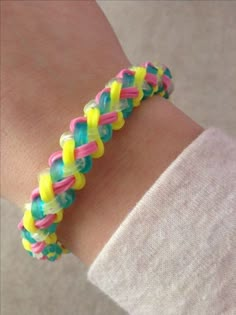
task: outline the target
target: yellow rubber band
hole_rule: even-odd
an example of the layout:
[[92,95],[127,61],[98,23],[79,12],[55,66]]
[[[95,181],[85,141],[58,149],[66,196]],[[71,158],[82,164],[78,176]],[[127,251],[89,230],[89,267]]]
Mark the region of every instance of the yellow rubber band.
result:
[[133,103],[134,107],[135,107],[139,106],[144,94],[142,88],[143,83],[146,75],[146,68],[142,67],[133,67],[130,69],[135,71],[135,74],[134,83],[137,88],[139,92],[138,96],[137,97],[133,99]]
[[104,146],[103,142],[100,137],[98,129],[98,124],[100,116],[100,112],[98,108],[90,108],[86,114],[87,115],[87,119],[88,133],[89,141],[96,141],[98,147],[97,151],[92,154],[92,157],[95,158],[100,158],[104,153]]
[[159,93],[160,96],[164,96],[165,95],[165,91],[163,91]]
[[[55,256],[55,253],[48,253],[47,257],[50,257],[48,258]],[[59,258],[59,257],[58,256],[58,258]]]
[[48,202],[54,199],[55,195],[54,197],[53,185],[50,173],[47,169],[46,171],[41,172],[39,175],[39,191],[41,199],[45,202]]
[[158,71],[157,72],[160,77],[162,77],[164,73],[164,70],[160,67],[158,67]]
[[85,185],[86,183],[86,179],[84,175],[84,174],[78,172],[74,174],[74,176],[76,180],[73,186],[72,187],[73,189],[78,190],[82,189]]
[[33,250],[31,248],[31,243],[27,240],[23,238],[22,240],[22,244],[25,250],[29,251]]
[[114,81],[111,85],[110,90],[110,99],[111,111],[112,111],[115,105],[119,103],[120,98],[120,94],[122,86],[122,83],[118,81]]
[[54,223],[58,223],[62,221],[64,212],[64,209],[62,209],[56,213],[56,220],[55,218]]
[[36,228],[34,222],[35,222],[33,216],[32,218],[32,213],[29,209],[28,211],[25,211],[23,218],[23,224],[26,230],[30,232],[31,233],[36,233],[38,230],[37,226]]
[[45,240],[45,242],[47,245],[56,243],[57,239],[57,235],[54,233],[53,233],[49,235],[48,236]]
[[74,163],[75,161],[74,151],[75,149],[75,143],[74,139],[68,139],[63,145],[62,158],[64,165],[69,165]]
[[118,130],[122,128],[124,126],[125,122],[123,115],[123,113],[121,112],[117,112],[118,116],[117,121],[116,120],[113,124],[112,122],[112,129],[114,130]]

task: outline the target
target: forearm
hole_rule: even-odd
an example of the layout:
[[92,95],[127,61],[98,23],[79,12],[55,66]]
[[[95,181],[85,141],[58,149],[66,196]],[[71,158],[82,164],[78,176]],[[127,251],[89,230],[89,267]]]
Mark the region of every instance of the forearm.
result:
[[[104,85],[120,68],[127,66],[128,62],[109,24],[96,3],[68,1],[57,2],[27,1],[5,1],[2,5],[2,44],[1,48],[2,56],[1,113],[2,148],[1,152],[2,162],[2,174],[3,182],[1,194],[21,205],[29,195],[31,190],[37,186],[37,178],[34,174],[46,166],[47,159],[52,152],[58,150],[59,140],[60,135],[68,129],[70,120],[82,114],[83,107]],[[86,21],[91,21],[90,27],[85,31]]]
[[[106,82],[122,68],[130,65],[122,52],[117,41],[112,40],[113,33],[102,15],[96,9],[86,7],[86,15],[90,14],[90,20],[95,13],[97,19],[102,21],[96,27],[100,28],[100,32],[104,32],[107,40],[111,39],[112,44],[108,45],[105,50],[110,48],[110,56],[97,57],[97,61],[104,61],[102,67],[95,66],[89,67],[86,61],[90,54],[85,52],[81,55],[84,59],[82,63],[71,62],[70,56],[59,55],[59,60],[55,63],[56,50],[51,53],[43,53],[50,42],[50,36],[45,38],[46,42],[38,47],[40,49],[41,66],[38,58],[33,58],[33,65],[26,62],[28,68],[24,66],[24,60],[30,60],[30,51],[14,56],[11,51],[20,49],[12,42],[12,46],[6,45],[5,49],[11,63],[4,63],[5,78],[5,86],[2,103],[2,196],[21,206],[27,201],[31,192],[37,185],[37,173],[47,166],[47,160],[50,154],[59,149],[58,141],[61,134],[67,130],[71,119],[81,115],[84,104],[96,95]],[[94,162],[93,170],[87,175],[87,184],[84,189],[77,193],[77,199],[73,206],[65,211],[63,220],[58,229],[58,236],[62,243],[67,247],[86,264],[90,264],[127,214],[150,186],[170,164],[184,148],[204,130],[169,102],[155,95],[135,110],[131,117],[127,119],[126,125],[121,131],[115,132],[111,141],[105,145],[105,156]],[[70,24],[76,21],[76,17],[70,8],[65,8],[66,13],[71,16]],[[93,49],[101,47],[102,43],[102,38],[100,43],[93,43]],[[75,50],[79,51],[82,46],[75,42]],[[91,48],[89,61],[93,60],[94,52]],[[45,64],[53,65],[49,73]],[[57,12],[57,19],[62,19],[61,13]],[[28,34],[27,29],[23,37],[27,39]],[[28,15],[37,14],[27,10]],[[68,63],[69,69],[62,65]],[[67,40],[67,34],[63,40]],[[13,63],[17,63],[13,69]],[[84,15],[82,11],[80,18]],[[73,41],[67,44],[72,45]]]

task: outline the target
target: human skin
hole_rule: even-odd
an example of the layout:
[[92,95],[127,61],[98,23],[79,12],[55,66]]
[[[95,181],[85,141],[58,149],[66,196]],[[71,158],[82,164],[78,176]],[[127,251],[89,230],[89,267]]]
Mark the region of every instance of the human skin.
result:
[[[37,186],[37,174],[47,166],[47,160],[51,153],[59,150],[59,137],[64,131],[69,130],[69,123],[74,117],[82,116],[84,105],[97,94],[112,77],[130,64],[108,22],[95,2],[63,1],[5,1],[1,3],[2,9],[2,48],[1,133],[1,173],[2,179],[1,196],[13,202],[20,207],[29,200],[31,191]],[[84,189],[78,192],[75,203],[64,212],[64,218],[58,229],[58,238],[68,248],[87,266],[91,264],[114,232],[145,192],[181,152],[202,132],[203,128],[168,101],[158,96],[154,96],[135,109],[120,131],[114,132],[112,140],[105,145],[105,155],[100,159],[94,161],[93,170],[86,175],[87,183]]]

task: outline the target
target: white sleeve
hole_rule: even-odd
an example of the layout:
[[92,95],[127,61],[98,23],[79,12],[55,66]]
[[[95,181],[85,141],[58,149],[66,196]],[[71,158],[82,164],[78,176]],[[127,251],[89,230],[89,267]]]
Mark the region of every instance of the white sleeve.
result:
[[100,289],[131,315],[177,315],[181,314],[192,315],[207,315],[236,314],[235,302],[236,296],[233,284],[235,267],[234,232],[236,201],[236,141],[220,129],[211,127],[198,136],[173,162],[153,184],[136,205],[111,237],[88,270],[88,280]]

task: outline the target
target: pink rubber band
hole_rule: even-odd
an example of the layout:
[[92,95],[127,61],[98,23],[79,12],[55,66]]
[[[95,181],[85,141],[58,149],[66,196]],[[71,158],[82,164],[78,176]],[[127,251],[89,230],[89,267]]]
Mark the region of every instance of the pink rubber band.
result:
[[129,87],[125,88],[122,88],[120,93],[120,97],[121,99],[125,99],[134,98],[138,96],[138,91],[136,87]]
[[19,230],[23,230],[24,226],[23,225],[23,219],[20,219],[22,220],[18,223],[17,227]]
[[107,124],[111,123],[110,124],[116,121],[117,119],[117,114],[118,116],[117,112],[109,112],[111,113],[106,113],[102,115],[103,123],[103,124]]
[[38,259],[42,260],[47,260],[48,259],[47,256],[44,256]]
[[[85,144],[76,148],[75,151],[75,159],[78,159],[83,158],[91,154],[97,150],[97,143],[94,141],[91,142],[86,144]],[[51,168],[51,166],[55,161],[56,160],[62,158],[62,151],[59,151],[52,153],[48,160],[48,164]]]
[[[60,194],[64,192],[68,189],[72,187],[73,186],[75,182],[75,177],[73,176],[69,176],[71,177],[68,177],[59,182],[54,183],[53,186],[53,190],[55,193],[56,194]],[[38,186],[37,188],[34,189],[31,194],[31,199],[32,201],[40,195]]]
[[156,86],[157,84],[157,79],[156,75],[148,73],[147,73],[145,77],[145,79],[147,82],[149,84],[153,86]]
[[122,79],[124,75],[124,74],[133,75],[135,74],[135,72],[129,69],[123,69],[117,74],[116,78]]
[[[117,119],[117,113],[115,112],[109,112],[111,113],[107,113],[100,116],[98,124],[101,125],[112,123],[116,121]],[[70,122],[70,130],[73,134],[75,126],[78,123],[83,123],[87,122],[87,118],[85,117],[78,117],[74,119]]]
[[50,214],[48,215],[44,218],[40,220],[38,220],[35,222],[35,226],[40,229],[43,229],[48,227],[52,224],[56,217],[56,214]]
[[[155,85],[157,84],[157,79],[156,75],[155,75],[151,73],[146,73],[145,79],[147,82],[148,83],[154,86]],[[124,69],[120,71],[116,77],[120,79],[122,79],[124,75],[124,74],[133,75],[135,74],[135,72],[131,70],[127,69]],[[145,67],[149,66],[147,65],[153,66],[150,62],[148,62],[142,65]]]
[[32,252],[34,252],[36,254],[40,253],[46,246],[46,244],[44,241],[42,242],[35,243],[31,245]]
[[[138,89],[135,87],[129,87],[121,89],[120,96],[121,99],[134,98],[138,96]],[[110,88],[108,87],[106,87],[96,95],[95,100],[98,105],[101,96],[104,92],[108,93],[110,92]]]
[[167,91],[172,83],[171,82],[171,80],[168,76],[164,75],[163,74],[163,79],[162,77],[164,87]]

